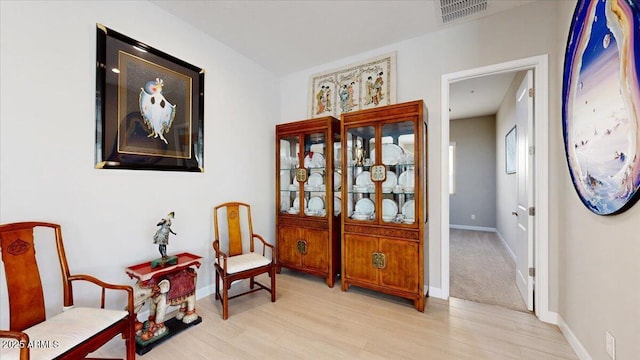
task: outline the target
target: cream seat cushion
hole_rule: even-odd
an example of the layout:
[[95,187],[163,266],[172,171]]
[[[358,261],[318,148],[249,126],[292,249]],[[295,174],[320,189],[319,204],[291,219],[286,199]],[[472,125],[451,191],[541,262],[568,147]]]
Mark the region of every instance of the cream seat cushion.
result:
[[254,252],[252,253],[238,255],[231,257],[227,257],[227,273],[231,274],[255,268],[267,265],[272,262],[267,258]]
[[[48,360],[53,359],[71,349],[97,333],[129,315],[127,311],[93,308],[78,307],[69,309],[41,323],[35,325],[25,330],[30,340],[30,360]],[[0,350],[0,356],[1,360],[19,359],[19,349],[15,348],[11,349],[3,347]]]

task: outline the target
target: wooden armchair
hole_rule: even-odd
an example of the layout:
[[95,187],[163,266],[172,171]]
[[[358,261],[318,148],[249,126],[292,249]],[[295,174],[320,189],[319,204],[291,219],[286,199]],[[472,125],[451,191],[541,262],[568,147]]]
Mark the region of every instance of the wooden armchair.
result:
[[[271,293],[271,302],[275,302],[276,298],[275,247],[265,241],[263,237],[253,232],[251,217],[250,205],[239,202],[227,202],[214,207],[214,217],[215,239],[212,244],[215,255],[216,285],[215,298],[222,301],[222,318],[226,320],[228,316],[228,301],[233,298],[264,289]],[[233,296],[228,295],[231,284],[235,281],[249,279],[249,290]],[[253,278],[264,273],[269,273],[271,284],[270,289]],[[262,242],[262,253],[255,252],[255,238]],[[271,259],[266,257],[266,248],[271,250]],[[222,279],[222,295],[220,291],[220,283]],[[221,242],[221,233],[225,241]]]
[[[41,222],[23,222],[10,224],[0,225],[0,246],[7,284],[9,302],[10,320],[9,330],[0,330],[0,338],[9,338],[13,340],[3,339],[3,343],[12,345],[0,347],[0,358],[4,360],[15,359],[82,359],[119,334],[124,338],[126,345],[126,359],[131,360],[135,359],[135,315],[133,305],[133,289],[129,286],[108,284],[88,275],[70,275],[63,245],[61,229],[60,225]],[[50,234],[55,236],[57,255],[61,269],[64,298],[64,307],[62,313],[46,319],[44,294],[35,254],[34,238],[38,237],[38,243],[48,240]],[[74,307],[72,282],[78,280],[87,281],[101,287],[100,308]],[[104,309],[106,288],[127,292],[127,311]],[[45,228],[44,232],[39,231],[34,233],[34,228]]]

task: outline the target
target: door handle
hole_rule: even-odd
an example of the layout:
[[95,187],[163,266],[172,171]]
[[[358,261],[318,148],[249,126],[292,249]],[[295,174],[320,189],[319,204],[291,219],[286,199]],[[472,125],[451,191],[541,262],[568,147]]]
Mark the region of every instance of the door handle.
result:
[[514,211],[512,212],[511,213],[511,214],[517,217],[518,215],[519,214],[515,211]]

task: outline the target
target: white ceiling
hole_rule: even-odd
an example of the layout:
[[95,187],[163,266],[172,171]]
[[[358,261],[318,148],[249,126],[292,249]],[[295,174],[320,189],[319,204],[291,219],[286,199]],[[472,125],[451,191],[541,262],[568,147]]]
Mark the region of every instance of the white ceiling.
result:
[[483,116],[496,114],[499,107],[517,72],[508,72],[510,73],[495,74],[488,76],[474,78],[450,84],[449,91],[449,103],[450,111],[449,116],[451,120],[473,117]]
[[[425,0],[369,1],[365,0],[321,1],[303,0],[279,1],[256,0],[252,1],[164,0],[150,0],[155,4],[254,61],[278,76],[282,76],[324,64],[451,26],[523,5],[532,0],[488,0],[487,10],[444,25],[441,20],[440,0]],[[475,98],[485,97],[481,103],[488,104],[491,96],[502,99],[502,95],[487,91],[490,87],[477,84],[477,79],[472,86],[476,88]],[[468,102],[460,101],[458,106],[451,90],[452,118]],[[472,2],[477,0],[458,0],[462,2]]]

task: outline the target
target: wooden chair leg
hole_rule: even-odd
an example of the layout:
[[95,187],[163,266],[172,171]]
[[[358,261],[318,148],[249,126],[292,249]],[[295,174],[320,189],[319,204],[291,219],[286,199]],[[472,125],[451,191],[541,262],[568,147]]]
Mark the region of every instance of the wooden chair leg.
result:
[[276,301],[276,275],[275,268],[272,268],[271,285],[271,301],[274,302]]
[[218,271],[216,269],[215,284],[215,299],[218,300],[220,299],[220,291],[219,287],[220,281],[220,275]]
[[227,279],[224,280],[223,289],[222,301],[223,313],[223,320],[226,320],[228,317],[228,296],[229,284]]
[[134,326],[131,326],[130,329],[129,334],[126,340],[125,339],[126,351],[126,359],[129,360],[135,360],[136,358],[136,347],[135,330]]

